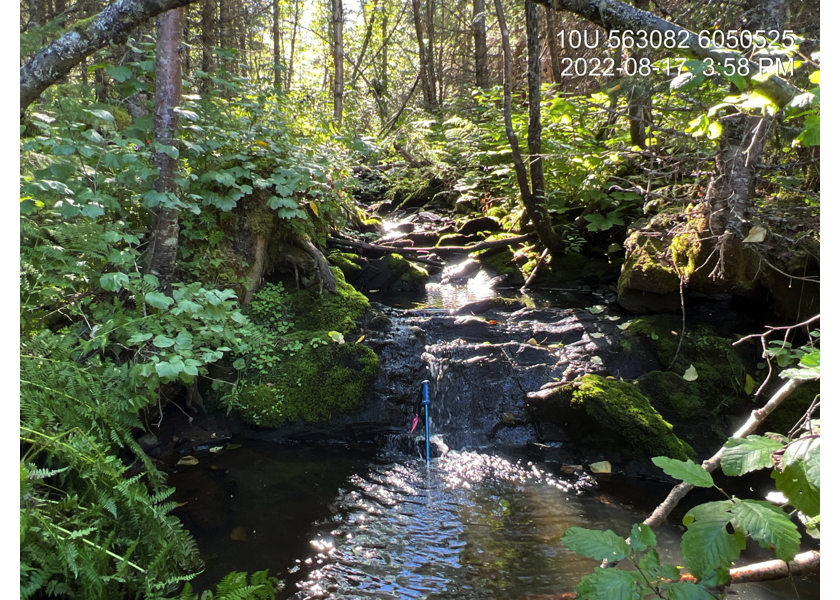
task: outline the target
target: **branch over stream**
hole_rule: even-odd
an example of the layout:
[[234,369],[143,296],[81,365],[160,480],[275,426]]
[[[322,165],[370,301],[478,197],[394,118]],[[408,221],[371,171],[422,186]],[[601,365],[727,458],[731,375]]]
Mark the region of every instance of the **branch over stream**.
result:
[[[523,235],[497,240],[485,241],[467,246],[412,247],[401,247],[372,244],[335,236],[331,236],[327,239],[332,243],[362,250],[387,254],[392,253],[405,255],[420,254],[465,254],[487,249],[500,248],[532,241],[537,238],[535,232]],[[441,265],[436,261],[426,260],[431,264]],[[420,258],[415,256],[411,259],[421,262]]]

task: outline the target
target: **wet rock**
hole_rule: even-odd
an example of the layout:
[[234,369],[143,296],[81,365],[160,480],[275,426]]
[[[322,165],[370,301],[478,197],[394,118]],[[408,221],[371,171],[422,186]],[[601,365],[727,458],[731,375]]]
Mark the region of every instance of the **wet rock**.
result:
[[499,230],[499,224],[497,220],[488,216],[467,220],[457,231],[458,234],[465,235],[472,235],[480,232],[489,231],[495,231]]
[[479,262],[470,258],[455,265],[444,268],[441,278],[441,285],[462,283],[477,273],[481,267]]
[[392,321],[385,314],[379,313],[372,317],[371,319],[367,324],[367,328],[377,331],[386,331],[392,327]]
[[148,453],[152,450],[159,447],[161,443],[159,439],[152,433],[148,432],[141,436],[136,440],[139,445],[144,452]]
[[401,222],[391,228],[392,232],[393,231],[404,233],[410,233],[414,231],[415,227],[414,223],[408,222]]
[[472,302],[466,304],[453,312],[454,315],[477,315],[485,313],[491,310],[515,311],[524,308],[524,304],[518,301],[499,297]]

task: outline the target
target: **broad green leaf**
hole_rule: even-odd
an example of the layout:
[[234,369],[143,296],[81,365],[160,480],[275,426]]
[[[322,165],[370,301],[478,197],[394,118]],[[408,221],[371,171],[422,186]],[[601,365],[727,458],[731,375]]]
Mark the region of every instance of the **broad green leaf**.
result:
[[150,333],[137,333],[128,338],[128,343],[132,344],[145,342],[154,336]]
[[800,548],[800,535],[796,526],[782,509],[765,501],[749,500],[742,500],[734,505],[732,512],[738,522],[746,531],[748,535],[766,549],[774,549],[777,558],[786,561],[791,561]]
[[683,379],[690,382],[698,380],[698,374],[695,367],[694,368],[693,364],[686,369],[684,374]]
[[105,68],[106,71],[112,78],[121,83],[124,82],[133,76],[132,72],[130,68],[125,66],[109,66]]
[[704,588],[696,584],[688,582],[676,582],[672,583],[661,584],[667,592],[667,598],[670,600],[714,600],[718,597],[711,594]]
[[600,560],[618,561],[629,556],[629,547],[623,539],[610,530],[593,530],[576,527],[568,528],[561,541],[573,551],[584,556]]
[[656,536],[652,529],[647,525],[643,523],[641,524],[635,524],[631,527],[631,531],[629,539],[631,547],[637,552],[643,551],[650,547],[656,546]]
[[108,121],[113,123],[115,119],[113,115],[109,112],[105,110],[100,109],[94,110],[89,109],[85,109],[85,112],[95,117],[103,120]]
[[820,115],[810,115],[805,118],[805,129],[796,139],[802,146],[807,147],[820,145]]
[[175,344],[175,340],[162,334],[158,334],[152,341],[152,342],[156,347],[161,348],[167,348],[172,346]]
[[193,338],[192,334],[187,331],[183,330],[180,331],[175,339],[175,345],[181,348],[189,348],[192,346]]
[[177,378],[184,364],[178,365],[168,362],[160,362],[155,365],[155,370],[160,378],[166,380],[171,380]]
[[680,461],[676,459],[661,456],[652,458],[653,463],[663,469],[664,472],[670,476],[686,482],[698,487],[713,487],[714,483],[711,474],[706,471],[698,464],[690,460]]
[[751,435],[743,439],[730,439],[725,443],[721,462],[722,471],[728,476],[740,476],[752,471],[773,467],[771,456],[773,452],[783,447],[781,443],[766,437],[755,435]]
[[644,554],[639,561],[639,567],[649,581],[656,579],[672,580],[679,579],[680,575],[678,568],[672,565],[661,565],[658,553],[652,549]]
[[820,514],[820,488],[813,486],[806,475],[805,462],[798,461],[789,465],[781,472],[774,470],[771,475],[776,482],[776,488],[787,497],[790,504],[808,516],[814,517]]
[[81,212],[82,215],[88,218],[95,219],[104,214],[104,210],[101,205],[91,202],[82,207]]
[[594,573],[583,578],[575,589],[578,598],[589,600],[643,600],[644,593],[640,584],[633,573],[616,569],[596,569]]
[[154,308],[167,309],[174,303],[173,299],[160,292],[151,291],[145,294],[145,302]]
[[119,291],[123,285],[127,285],[129,282],[128,276],[124,273],[105,273],[100,278],[100,285],[104,290],[114,292]]
[[744,393],[747,395],[751,395],[755,388],[755,382],[754,378],[750,374],[746,374],[745,377]]
[[735,533],[728,533],[727,528],[732,515],[727,513],[727,516],[709,519],[698,520],[691,523],[682,538],[681,548],[686,565],[690,572],[696,577],[702,577],[706,574],[719,568],[729,568],[745,547],[745,536],[736,529]]

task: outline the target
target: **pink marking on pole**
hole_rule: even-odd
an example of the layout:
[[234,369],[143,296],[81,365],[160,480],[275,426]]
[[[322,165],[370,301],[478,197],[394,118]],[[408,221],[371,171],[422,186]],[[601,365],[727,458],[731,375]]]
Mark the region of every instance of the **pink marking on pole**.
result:
[[414,415],[412,423],[411,429],[408,435],[410,436],[412,434],[416,427],[418,423],[419,417],[419,415]]

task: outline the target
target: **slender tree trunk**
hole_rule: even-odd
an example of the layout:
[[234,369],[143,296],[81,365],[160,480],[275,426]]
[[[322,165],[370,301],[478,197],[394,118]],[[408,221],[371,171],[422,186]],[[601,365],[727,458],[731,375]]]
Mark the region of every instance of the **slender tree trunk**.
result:
[[545,6],[547,29],[547,42],[549,50],[552,78],[554,84],[559,84],[562,80],[560,61],[560,51],[557,42],[557,28],[555,11]]
[[333,118],[337,125],[341,125],[343,113],[344,75],[344,55],[343,32],[343,24],[344,20],[342,0],[332,0],[333,45],[334,78],[333,87]]
[[428,44],[426,49],[427,67],[427,72],[429,79],[430,93],[433,100],[432,106],[436,106],[439,104],[438,97],[438,85],[439,83],[435,60],[435,49],[436,45],[435,36],[435,0],[425,0],[426,12],[425,30],[428,37]]
[[[154,137],[157,144],[172,146],[176,143],[178,115],[174,110],[180,102],[182,77],[180,51],[184,9],[175,9],[159,15],[157,23],[156,79],[154,125]],[[178,210],[170,206],[158,206],[153,209],[153,223],[145,271],[156,275],[166,290],[171,283],[176,264],[179,234]],[[156,192],[174,194],[176,190],[177,159],[164,152],[156,151],[153,159],[160,172],[154,185]]]
[[280,19],[279,0],[273,0],[272,6],[273,14],[272,28],[273,46],[273,57],[274,89],[279,90],[282,82],[280,70],[281,49],[280,46]]
[[213,46],[215,45],[216,21],[216,0],[202,0],[201,29],[201,37],[200,37],[202,52],[201,70],[209,74],[213,68]]
[[[412,7],[414,24],[418,47],[418,56],[420,64],[420,81],[424,102],[427,108],[432,109],[437,106],[437,95],[434,76],[434,59],[432,51],[431,34],[424,30],[424,16],[421,11],[420,0],[412,0]],[[430,40],[427,46],[425,39]],[[428,8],[426,12],[428,16]],[[430,2],[433,0],[426,0]]]
[[[506,132],[511,149],[515,172],[526,214],[532,223],[542,244],[554,256],[562,251],[561,239],[552,229],[544,204],[544,185],[541,162],[538,167],[532,166],[531,171],[532,176],[536,174],[537,179],[534,183],[541,192],[542,206],[532,191],[528,181],[528,174],[520,152],[519,143],[512,122],[512,101],[511,97],[512,79],[512,53],[510,45],[509,34],[501,0],[494,0],[501,33],[504,70],[504,118]],[[529,35],[529,52],[534,54],[533,59],[529,54],[529,100],[532,105],[529,111],[529,150],[538,160],[540,152],[539,145],[539,58],[536,24],[537,16],[536,7],[530,0],[526,0],[526,29]],[[536,122],[532,123],[531,118],[536,118]],[[535,72],[530,66],[535,65]]]
[[388,19],[387,6],[383,6],[382,27],[381,25],[382,43],[380,49],[381,55],[379,79],[382,84],[383,93],[387,91],[388,81],[388,43],[389,39],[388,30]]
[[363,61],[371,38],[376,19],[378,0],[374,0],[373,7],[371,11],[371,16],[367,26],[362,46],[355,65],[349,80],[351,87],[358,76]]
[[300,4],[300,0],[294,0],[295,10],[290,47],[287,76],[287,90],[291,89],[293,78],[295,47],[297,32],[299,24]]

